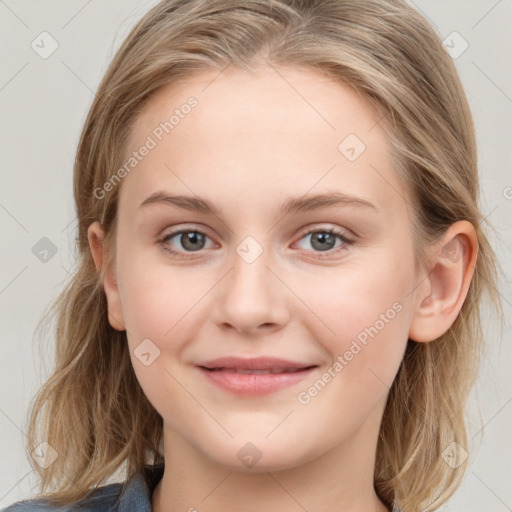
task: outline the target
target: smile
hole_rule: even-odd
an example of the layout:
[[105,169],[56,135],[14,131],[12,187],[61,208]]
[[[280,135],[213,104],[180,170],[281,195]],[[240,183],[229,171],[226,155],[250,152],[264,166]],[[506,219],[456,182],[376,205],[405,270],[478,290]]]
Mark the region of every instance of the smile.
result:
[[276,368],[264,370],[259,370],[235,368],[227,368],[211,369],[203,367],[197,367],[202,375],[211,383],[223,390],[237,395],[256,396],[272,393],[294,385],[298,383],[310,375],[318,367],[313,366],[305,368],[286,369]]

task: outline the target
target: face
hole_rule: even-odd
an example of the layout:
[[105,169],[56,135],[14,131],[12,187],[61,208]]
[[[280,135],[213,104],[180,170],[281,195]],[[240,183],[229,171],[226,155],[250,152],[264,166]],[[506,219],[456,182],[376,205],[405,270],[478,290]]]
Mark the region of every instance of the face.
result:
[[[263,67],[255,76],[241,71],[205,72],[182,84],[168,86],[148,99],[133,128],[130,150],[142,157],[121,183],[116,241],[115,286],[107,292],[111,315],[126,329],[133,367],[144,392],[164,421],[166,433],[211,461],[244,471],[243,453],[259,457],[257,469],[291,468],[350,443],[375,441],[387,395],[402,359],[418,298],[413,290],[420,278],[415,271],[410,208],[403,184],[395,173],[384,129],[377,122],[380,117],[355,91],[311,70]],[[233,375],[233,371],[207,371],[199,366],[222,356],[249,359],[264,356],[293,361],[295,374],[279,375]],[[335,196],[337,200],[294,201],[317,195]],[[168,200],[161,196],[186,196],[197,201]],[[184,107],[191,96],[195,98],[194,107]],[[278,381],[287,385],[270,390]]]

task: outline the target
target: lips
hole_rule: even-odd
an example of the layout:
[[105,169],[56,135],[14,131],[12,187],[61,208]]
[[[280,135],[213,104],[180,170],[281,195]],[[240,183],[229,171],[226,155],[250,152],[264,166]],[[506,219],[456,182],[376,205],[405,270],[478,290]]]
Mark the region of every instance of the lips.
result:
[[269,357],[262,357],[249,359],[231,357],[217,359],[200,363],[197,367],[207,380],[226,391],[239,395],[261,395],[271,393],[297,384],[313,372],[317,365]]
[[261,373],[286,373],[300,371],[317,365],[312,364],[272,357],[262,356],[263,357],[251,358],[229,357],[219,358],[201,363],[197,365],[212,371],[229,371],[239,373],[252,373],[256,374]]
[[295,373],[303,370],[303,368],[294,368],[290,369],[280,368],[274,368],[267,370],[258,370],[235,368],[208,368],[204,368],[210,371],[226,372],[241,374],[252,374],[257,375],[272,374],[291,373]]

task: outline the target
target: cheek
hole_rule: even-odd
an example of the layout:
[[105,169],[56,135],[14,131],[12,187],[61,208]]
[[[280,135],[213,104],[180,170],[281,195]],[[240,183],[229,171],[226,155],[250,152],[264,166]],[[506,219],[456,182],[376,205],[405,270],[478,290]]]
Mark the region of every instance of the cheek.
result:
[[401,262],[392,257],[385,259],[375,259],[366,265],[360,264],[334,269],[330,275],[325,277],[305,280],[300,290],[304,298],[327,324],[332,326],[335,331],[342,326],[345,333],[347,328],[364,328],[368,322],[374,322],[397,302],[403,304],[409,300],[408,296],[413,287],[414,278],[412,270],[406,261]]
[[133,342],[147,338],[154,338],[156,344],[175,336],[175,330],[183,327],[186,323],[189,312],[207,290],[203,279],[190,279],[190,272],[184,272],[182,268],[165,264],[165,257],[157,247],[145,248],[134,246],[129,247],[119,258],[118,263],[119,288],[124,318]]
[[[318,308],[322,320],[328,327],[315,328],[315,337],[329,355],[329,360],[326,364],[322,374],[303,386],[297,398],[308,417],[329,417],[347,433],[355,431],[372,412],[383,407],[401,362],[407,344],[411,310],[410,306],[404,299],[403,290],[407,288],[398,284],[396,279],[369,286],[360,280],[345,281],[345,288],[328,294],[331,298],[325,301],[318,295],[313,309]],[[318,320],[313,320],[310,326],[319,324]]]
[[345,374],[352,374],[356,381],[361,378],[361,372],[367,374],[371,368],[383,381],[390,384],[400,363],[408,338],[409,327],[412,316],[412,296],[411,291],[414,285],[414,269],[411,260],[404,254],[390,254],[373,259],[369,264],[337,269],[328,280],[323,280],[322,287],[312,281],[302,291],[308,305],[317,315],[310,323],[310,327],[334,361],[337,356],[343,356],[347,364]]
[[193,336],[194,325],[190,321],[192,317],[194,304],[197,300],[196,294],[192,291],[177,293],[186,284],[176,280],[165,281],[154,279],[149,272],[141,273],[137,267],[132,267],[129,281],[124,281],[122,300],[128,336],[128,344],[133,368],[138,381],[144,393],[153,406],[162,417],[168,418],[171,413],[186,417],[186,409],[187,399],[179,383],[183,380],[180,375],[180,370],[176,364],[180,359],[183,348]]
[[208,292],[214,283],[214,277],[198,271],[195,280],[190,272],[184,273],[182,269],[163,264],[153,256],[145,258],[142,250],[139,255],[120,259],[118,264],[119,286],[131,360],[138,379],[142,387],[156,407],[162,391],[162,385],[169,386],[180,394],[179,387],[169,373],[182,370],[176,366],[183,362],[183,351],[197,335],[197,331],[206,320],[209,308],[205,306]]

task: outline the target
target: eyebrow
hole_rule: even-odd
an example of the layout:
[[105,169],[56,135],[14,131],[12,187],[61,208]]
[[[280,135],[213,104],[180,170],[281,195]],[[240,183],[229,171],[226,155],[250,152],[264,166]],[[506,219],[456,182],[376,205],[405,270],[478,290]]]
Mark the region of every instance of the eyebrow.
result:
[[[378,208],[370,202],[358,197],[339,192],[324,194],[305,195],[296,197],[289,197],[282,205],[280,209],[280,214],[285,215],[292,213],[297,213],[306,212],[335,205],[345,205],[357,207],[373,209],[378,212]],[[208,201],[197,196],[173,195],[163,191],[158,191],[153,193],[149,196],[139,205],[139,209],[150,204],[167,204],[191,211],[195,211],[206,214],[220,215],[219,210]]]

